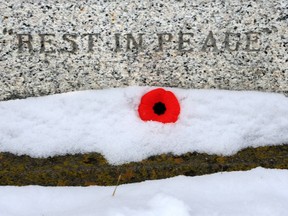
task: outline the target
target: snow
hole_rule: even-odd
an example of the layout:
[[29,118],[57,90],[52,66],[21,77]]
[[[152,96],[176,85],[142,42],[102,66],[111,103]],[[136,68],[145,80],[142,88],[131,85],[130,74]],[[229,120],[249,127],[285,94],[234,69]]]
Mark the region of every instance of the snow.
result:
[[175,88],[164,88],[174,92],[180,102],[181,112],[178,121],[174,124],[164,124],[156,122],[144,122],[139,118],[137,110],[142,95],[154,87],[129,87],[125,88],[75,92],[49,96],[19,100],[0,101],[0,152],[9,152],[20,155],[25,154],[35,157],[45,157],[58,155],[93,152],[100,152],[112,164],[120,164],[132,161],[139,161],[153,155],[172,152],[177,155],[195,151],[212,154],[231,155],[244,148],[271,145],[288,144],[288,99],[284,95],[273,93],[246,92],[211,90],[187,90]]
[[209,175],[193,177],[188,177],[180,176],[168,179],[149,181],[139,183],[123,185],[119,186],[114,197],[112,197],[113,187],[94,186],[86,187],[51,187],[29,186],[22,187],[8,186],[4,186],[0,187],[0,216],[61,216],[65,215],[74,216],[93,216],[97,215],[106,216],[187,216],[191,215],[195,216],[199,215],[204,216],[233,216],[237,215],[254,216],[279,216],[288,215],[288,170],[273,170],[261,168],[257,168],[250,171],[220,173]]
[[[209,90],[187,90],[175,88],[165,88],[175,93],[180,102],[181,112],[178,121],[174,124],[164,124],[156,122],[144,122],[139,118],[137,110],[142,95],[155,88],[149,87],[130,87],[126,88],[76,92],[50,96],[0,102],[0,152],[9,152],[20,155],[25,154],[35,157],[45,157],[70,153],[100,152],[113,164],[120,164],[131,161],[139,161],[153,155],[171,152],[177,154],[196,151],[214,154],[231,155],[244,148],[288,143],[288,99],[280,94],[270,93]],[[0,186],[0,216],[96,216],[176,216],[226,216],[236,215],[255,216],[277,216],[288,215],[288,170],[256,168],[250,171],[223,173],[193,177],[180,176],[168,179],[149,181],[118,186],[115,197],[111,196],[115,187],[92,186],[80,187]]]

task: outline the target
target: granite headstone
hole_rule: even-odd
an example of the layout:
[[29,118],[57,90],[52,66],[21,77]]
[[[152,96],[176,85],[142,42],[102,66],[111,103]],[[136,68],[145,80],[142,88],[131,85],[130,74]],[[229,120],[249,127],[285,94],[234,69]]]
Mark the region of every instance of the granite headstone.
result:
[[97,89],[135,85],[164,86],[187,88],[199,88],[241,90],[255,90],[279,92],[288,92],[288,0],[282,0],[196,0],[192,1],[186,0],[127,0],[123,1],[109,0],[91,1],[65,0],[61,1],[51,0],[0,0],[0,100],[5,100],[88,89]]

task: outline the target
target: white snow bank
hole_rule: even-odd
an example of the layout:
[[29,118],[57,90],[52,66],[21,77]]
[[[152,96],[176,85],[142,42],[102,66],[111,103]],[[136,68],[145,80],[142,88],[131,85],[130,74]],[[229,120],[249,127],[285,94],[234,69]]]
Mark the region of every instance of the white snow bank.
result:
[[244,148],[288,143],[288,98],[280,94],[270,93],[225,91],[215,90],[200,90],[168,89],[174,92],[180,101],[181,109],[179,120],[174,124],[164,124],[156,122],[144,122],[139,118],[137,110],[142,95],[154,88],[150,87],[131,87],[114,89],[76,92],[36,98],[0,102],[0,151],[18,154],[27,154],[34,157],[45,157],[70,153],[98,152],[104,155],[110,163],[119,164],[131,161],[139,161],[152,155],[171,152],[177,154],[196,151],[216,154],[231,155]]
[[74,216],[93,216],[97,215],[106,216],[192,216],[233,216],[237,215],[242,216],[281,216],[288,215],[288,170],[273,170],[258,168],[251,171],[243,172],[220,173],[209,175],[194,177],[187,177],[181,176],[168,179],[138,183],[134,184],[120,185],[117,190],[116,195],[112,198],[113,187],[102,187],[98,186],[84,187],[46,187],[32,186],[20,187],[10,186],[0,187],[0,216],[61,216],[65,215]]

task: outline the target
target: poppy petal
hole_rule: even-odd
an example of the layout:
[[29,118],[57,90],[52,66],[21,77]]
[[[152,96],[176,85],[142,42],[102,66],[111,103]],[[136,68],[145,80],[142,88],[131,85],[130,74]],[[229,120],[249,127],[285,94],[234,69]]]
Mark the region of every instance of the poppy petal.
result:
[[143,121],[155,121],[165,123],[173,123],[177,121],[180,113],[180,107],[179,102],[177,98],[174,94],[173,92],[164,90],[163,88],[158,88],[153,90],[146,93],[146,94],[142,96],[141,101],[138,108],[138,112],[140,117]]

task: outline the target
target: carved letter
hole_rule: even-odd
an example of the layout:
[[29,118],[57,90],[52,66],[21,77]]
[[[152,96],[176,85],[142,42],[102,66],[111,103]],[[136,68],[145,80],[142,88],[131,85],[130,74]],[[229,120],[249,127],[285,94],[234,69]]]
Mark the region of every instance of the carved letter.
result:
[[[224,46],[225,44],[225,49],[231,52],[233,51],[237,51],[239,50],[240,42],[239,43],[240,37],[240,33],[234,33],[226,32],[225,35]],[[230,46],[230,36],[234,36],[238,37],[238,41],[237,41],[234,49],[233,50]]]
[[190,39],[188,39],[184,40],[183,36],[188,35],[191,37],[195,36],[194,35],[193,33],[184,33],[180,32],[179,35],[178,51],[187,52],[189,52],[193,50],[192,48],[185,50],[184,49],[184,45],[182,44],[186,43],[190,43]]
[[100,34],[98,33],[86,33],[88,34],[83,34],[83,38],[84,37],[88,35],[88,52],[93,52],[94,43],[93,38],[93,36],[95,36],[99,37]]
[[[255,32],[248,32],[246,33],[245,33],[247,37],[246,46],[245,50],[249,52],[252,51],[260,51],[260,48],[258,49],[249,48],[251,47],[251,42],[258,43],[259,43],[259,34],[261,33]],[[251,38],[254,37],[254,39]]]
[[51,39],[45,40],[46,35],[47,36],[51,36],[55,37],[55,34],[39,34],[40,38],[40,53],[55,53],[56,51],[52,49],[50,50],[46,50],[45,47],[45,43],[49,43],[51,46],[52,42]]
[[127,38],[127,42],[126,51],[133,49],[130,46],[132,41],[132,43],[134,48],[138,51],[138,50],[142,50],[142,46],[143,40],[142,38],[143,34],[138,34],[139,42],[137,43],[135,39],[132,35],[133,34],[126,34]]
[[71,53],[75,53],[78,49],[78,46],[76,42],[73,40],[68,37],[70,37],[74,39],[78,38],[77,37],[77,35],[75,34],[64,34],[62,38],[64,38],[62,39],[70,43],[72,48],[71,50],[65,49],[60,50],[62,51]]
[[116,52],[120,51],[121,47],[120,42],[120,35],[121,34],[117,33],[115,35],[115,52]]
[[[26,43],[28,48],[30,54],[33,50],[32,43],[31,44],[32,38],[31,34],[17,34],[18,42],[18,53],[23,53],[23,49],[24,43]],[[27,36],[27,40],[25,40],[24,41],[23,36]]]
[[[207,52],[207,48],[210,47],[214,48],[213,49],[213,52],[217,52],[218,50],[216,43],[216,39],[214,38],[213,33],[212,31],[209,31],[209,33],[207,37],[201,50],[201,51],[206,52]],[[211,41],[211,44],[208,44],[209,41]]]
[[[159,33],[158,35],[157,33],[158,39],[159,49],[155,50],[158,51],[163,51],[163,43],[168,42],[170,42],[172,39],[172,34],[170,33]],[[168,38],[166,37],[167,35],[168,37]],[[164,37],[165,35],[165,39]]]

